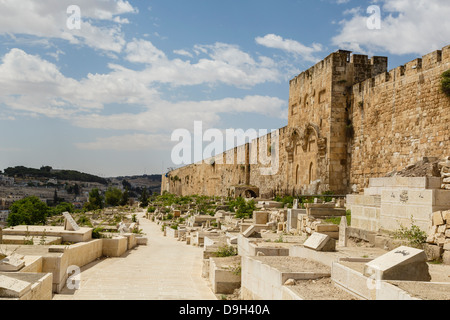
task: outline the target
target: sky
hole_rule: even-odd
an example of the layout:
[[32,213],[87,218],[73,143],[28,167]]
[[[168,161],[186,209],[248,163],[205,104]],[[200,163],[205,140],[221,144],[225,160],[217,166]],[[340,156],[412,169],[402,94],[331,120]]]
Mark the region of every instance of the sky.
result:
[[390,69],[450,44],[450,0],[377,0],[373,1],[347,0],[246,0],[242,1],[186,0],[0,0],[0,169],[21,165],[36,168],[47,165],[57,169],[73,169],[105,177],[164,173],[175,165],[170,154],[179,141],[171,141],[172,132],[178,129],[193,130],[194,122],[201,122],[203,129],[276,129],[286,126],[289,94],[289,80],[340,48],[360,54],[388,56]]

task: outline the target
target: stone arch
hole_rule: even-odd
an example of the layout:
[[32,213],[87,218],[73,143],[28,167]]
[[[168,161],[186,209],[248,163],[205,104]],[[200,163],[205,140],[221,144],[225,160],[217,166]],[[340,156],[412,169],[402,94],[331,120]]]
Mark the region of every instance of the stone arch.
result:
[[244,194],[245,198],[257,198],[257,195],[255,191],[249,189],[245,191]]

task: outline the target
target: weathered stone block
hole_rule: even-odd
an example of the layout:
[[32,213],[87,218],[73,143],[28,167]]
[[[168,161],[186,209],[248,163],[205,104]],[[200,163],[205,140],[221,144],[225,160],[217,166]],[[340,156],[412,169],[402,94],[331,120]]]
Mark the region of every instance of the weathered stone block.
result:
[[257,232],[257,229],[255,225],[251,225],[250,227],[245,230],[242,234],[245,238],[249,238],[250,237],[255,233]]
[[443,255],[443,263],[446,265],[450,265],[450,251],[445,251]]
[[3,272],[14,272],[18,271],[24,267],[25,266],[25,262],[23,259],[24,257],[20,255],[14,253],[0,261],[0,271]]
[[19,298],[21,297],[29,291],[31,290],[32,284],[28,282],[16,279],[2,275],[0,275],[0,297],[11,298]]
[[379,280],[393,280],[416,281],[430,281],[431,279],[427,262],[427,256],[424,250],[423,250],[402,246],[366,264],[364,270],[364,275]]
[[447,239],[444,244],[443,249],[443,250],[450,251],[450,239]]
[[253,214],[254,224],[266,224],[268,221],[268,212],[266,211],[255,211]]
[[317,251],[331,252],[335,251],[336,247],[336,241],[329,236],[327,235],[316,232],[316,233],[312,234],[304,243],[304,247],[307,248]]
[[320,232],[318,233],[325,232],[339,232],[339,226],[334,224],[321,224],[316,226],[316,232]]
[[444,224],[444,220],[442,216],[442,212],[440,211],[438,211],[433,213],[432,222],[434,226],[439,226]]
[[427,256],[428,261],[433,261],[439,259],[442,255],[444,251],[443,248],[436,245],[425,244],[424,246],[424,250]]

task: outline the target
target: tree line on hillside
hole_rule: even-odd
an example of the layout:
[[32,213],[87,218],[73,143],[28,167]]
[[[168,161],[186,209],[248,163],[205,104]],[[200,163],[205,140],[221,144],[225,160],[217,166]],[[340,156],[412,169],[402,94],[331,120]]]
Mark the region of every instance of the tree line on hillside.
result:
[[[82,210],[76,210],[72,204],[63,202],[59,202],[55,191],[55,198],[54,205],[51,207],[37,197],[31,196],[15,202],[11,205],[7,223],[9,227],[20,225],[45,225],[48,217],[60,215],[64,212],[85,212],[97,210],[107,207],[125,206],[131,204],[131,198],[127,189],[123,192],[117,188],[110,187],[103,195],[98,188],[92,189],[89,195],[89,200],[84,206]],[[144,188],[139,198],[140,206],[147,207],[152,196],[147,189]]]
[[60,180],[69,180],[85,182],[98,183],[105,185],[108,185],[108,180],[97,176],[72,170],[60,170],[54,171],[52,167],[48,166],[44,166],[39,169],[29,168],[22,166],[17,166],[15,167],[10,167],[4,170],[4,174],[10,177],[15,177],[26,178],[30,177],[39,178],[54,178]]

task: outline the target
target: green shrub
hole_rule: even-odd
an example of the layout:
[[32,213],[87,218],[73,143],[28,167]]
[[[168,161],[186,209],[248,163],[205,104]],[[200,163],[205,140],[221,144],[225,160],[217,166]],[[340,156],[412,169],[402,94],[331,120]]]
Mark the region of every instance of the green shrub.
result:
[[237,255],[237,251],[233,246],[229,246],[225,245],[218,248],[218,249],[215,253],[216,256],[219,257],[226,257],[235,256]]
[[426,242],[427,237],[427,233],[426,232],[421,230],[417,225],[415,225],[413,218],[411,218],[412,222],[411,228],[409,229],[403,226],[399,227],[401,228],[395,232],[394,235],[395,238],[400,239],[408,240],[410,245],[413,247],[417,248],[421,248],[422,244]]
[[444,93],[448,96],[450,97],[450,70],[448,70],[442,74],[441,79],[441,88],[443,92]]
[[103,228],[101,227],[96,227],[98,228],[94,228],[92,232],[92,238],[95,239],[101,239],[102,237],[101,233],[103,230]]

